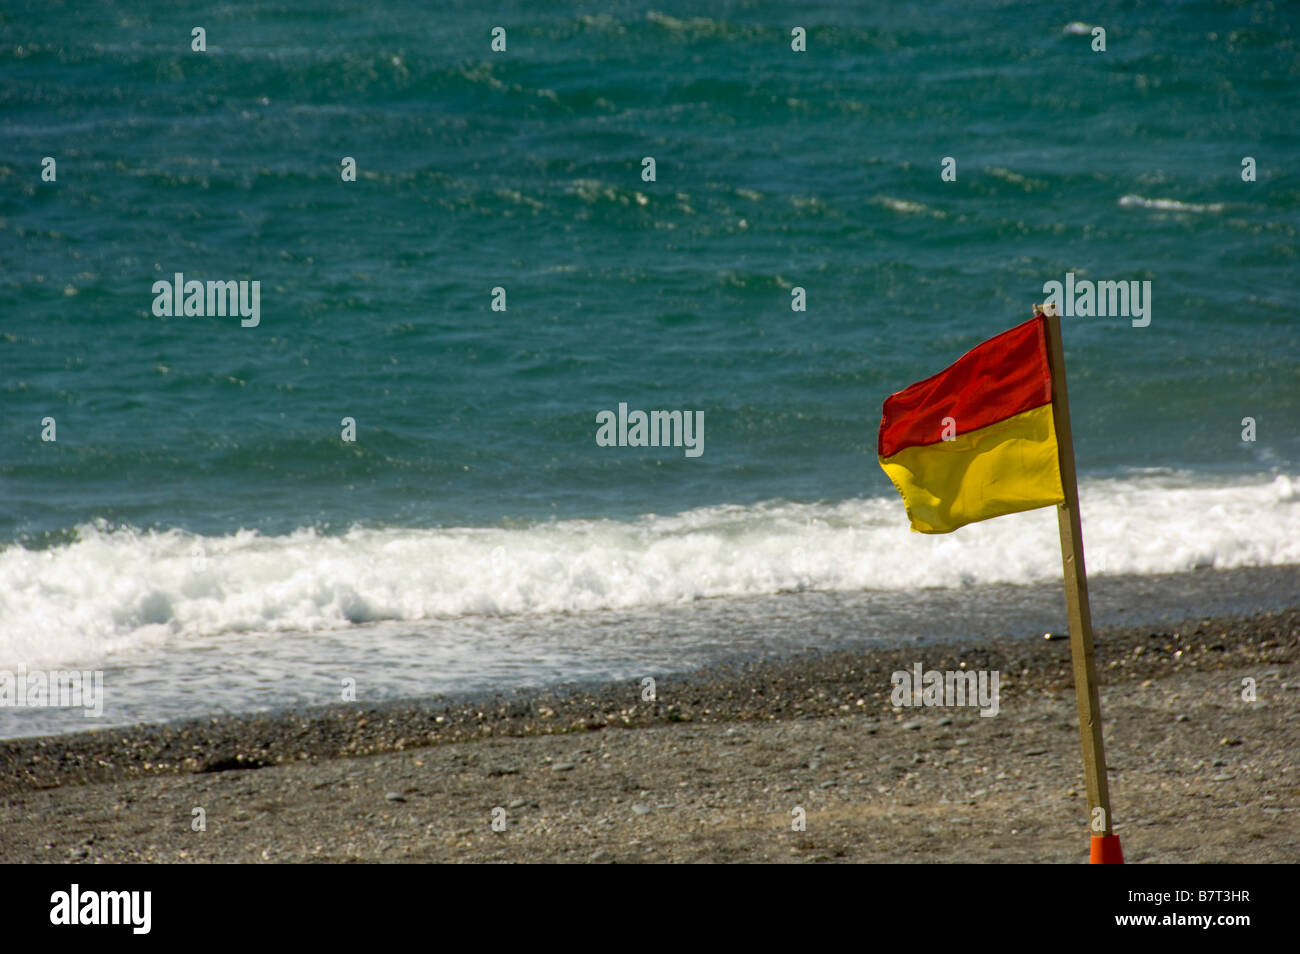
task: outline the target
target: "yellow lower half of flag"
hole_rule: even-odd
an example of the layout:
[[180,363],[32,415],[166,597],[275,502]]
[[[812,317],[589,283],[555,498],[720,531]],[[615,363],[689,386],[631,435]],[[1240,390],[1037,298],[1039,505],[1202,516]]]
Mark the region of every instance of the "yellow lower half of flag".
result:
[[904,499],[913,530],[925,533],[946,533],[970,523],[1012,513],[1064,502],[1052,407],[1049,403],[947,441],[906,448],[879,462]]

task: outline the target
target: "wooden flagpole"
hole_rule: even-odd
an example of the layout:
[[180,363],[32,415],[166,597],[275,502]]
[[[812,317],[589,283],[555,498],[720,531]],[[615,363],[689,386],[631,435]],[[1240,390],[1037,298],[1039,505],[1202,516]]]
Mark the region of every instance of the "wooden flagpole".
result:
[[1090,863],[1123,863],[1118,836],[1114,835],[1105,758],[1093,642],[1093,634],[1081,532],[1076,473],[1060,323],[1055,306],[1035,305],[1035,312],[1044,316],[1051,381],[1053,417],[1058,446],[1060,473],[1065,500],[1057,508],[1073,662],[1073,668],[1092,841]]

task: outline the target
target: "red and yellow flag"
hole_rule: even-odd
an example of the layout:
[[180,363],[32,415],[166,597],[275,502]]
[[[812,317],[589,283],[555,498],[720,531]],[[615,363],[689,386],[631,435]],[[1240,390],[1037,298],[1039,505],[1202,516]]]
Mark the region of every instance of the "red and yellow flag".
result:
[[1044,318],[1040,315],[980,344],[943,371],[888,397],[884,403],[878,443],[879,462],[902,496],[914,532],[948,533],[966,524],[1006,514],[1057,504],[1064,500],[1052,406],[1052,391]]

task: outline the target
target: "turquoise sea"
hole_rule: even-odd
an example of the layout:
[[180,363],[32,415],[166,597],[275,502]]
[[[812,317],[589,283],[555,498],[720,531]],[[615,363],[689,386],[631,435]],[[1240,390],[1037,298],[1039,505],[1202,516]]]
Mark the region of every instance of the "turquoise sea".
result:
[[[741,644],[697,619],[730,619],[749,647],[811,644],[861,630],[823,626],[837,600],[901,600],[924,630],[922,594],[1050,585],[1060,574],[1053,515],[1040,510],[929,539],[908,533],[902,505],[875,460],[882,399],[1029,315],[1048,281],[1150,281],[1150,325],[1110,316],[1063,321],[1089,565],[1101,580],[1300,564],[1300,329],[1295,314],[1300,255],[1300,17],[1288,3],[566,4],[4,2],[0,22],[0,667],[75,665],[109,670],[109,721],[330,699],[340,674],[361,673],[370,697],[625,675],[706,661]],[[704,451],[597,446],[596,413],[619,407],[703,411]],[[154,315],[154,282],[186,279],[260,282],[260,319]],[[55,728],[54,714],[4,714],[0,735]]]

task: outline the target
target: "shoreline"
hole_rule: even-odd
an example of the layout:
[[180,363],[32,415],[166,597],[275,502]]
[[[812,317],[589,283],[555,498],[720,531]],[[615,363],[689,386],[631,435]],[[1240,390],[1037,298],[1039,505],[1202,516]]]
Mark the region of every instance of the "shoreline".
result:
[[[925,669],[997,669],[1002,672],[1001,693],[1073,687],[1068,636],[1058,639],[1011,637],[852,649],[809,649],[781,657],[749,659],[657,678],[655,702],[643,702],[637,682],[588,682],[514,691],[295,708],[270,713],[228,714],[197,719],[0,740],[0,795],[23,789],[108,781],[151,774],[257,769],[296,761],[371,755],[496,736],[528,736],[693,722],[765,721],[841,712],[840,694],[854,695],[853,707],[872,717],[891,712],[889,675],[925,657]],[[1171,627],[1104,627],[1094,634],[1100,684],[1114,676],[1150,678],[1186,667],[1223,668],[1231,663],[1264,662],[1275,643],[1289,661],[1300,645],[1300,608],[1227,618],[1193,617]],[[798,690],[806,684],[819,690],[805,698]],[[63,750],[57,760],[46,757],[50,750]]]
[[[373,630],[369,627],[268,639],[186,639],[148,653],[45,668],[105,669],[105,718],[88,720],[75,709],[0,709],[0,742],[239,717],[275,720],[282,715],[320,713],[338,702],[337,681],[324,692],[320,674],[352,675],[369,686],[360,706],[491,704],[496,695],[512,699],[546,690],[600,692],[611,681],[728,670],[755,662],[777,662],[810,652],[863,651],[938,644],[960,646],[1029,638],[1066,624],[1060,582],[982,585],[973,590],[949,585],[918,591],[800,592],[708,599],[617,614],[604,611],[495,619],[483,632],[491,645],[485,652],[452,633],[463,647],[440,656],[441,621],[431,623],[424,637],[421,625]],[[1290,608],[1300,590],[1299,564],[1136,576],[1102,577],[1089,581],[1096,628],[1176,626],[1186,618],[1231,618]],[[231,657],[262,673],[261,681],[223,682]],[[318,678],[308,679],[302,667],[312,658]],[[522,670],[515,657],[516,650],[534,658]],[[546,665],[547,654],[566,657],[563,666]],[[428,656],[416,645],[426,637],[434,643]],[[324,654],[313,655],[314,640],[325,639]],[[168,684],[190,687],[183,693],[167,690]]]
[[[317,712],[217,719],[0,742],[0,861],[36,861],[945,860],[1081,860],[1087,853],[1069,640],[999,639],[972,644],[813,652],[658,680],[656,702],[641,702],[639,684],[526,692],[461,704],[336,705]],[[1294,755],[1300,743],[1300,608],[1233,619],[1195,618],[1176,628],[1108,628],[1097,632],[1097,658],[1117,823],[1131,860],[1300,860],[1294,815],[1300,808]],[[894,709],[889,674],[919,662],[929,669],[999,669],[1002,678],[999,716],[983,719],[971,708]],[[1240,702],[1237,688],[1246,676],[1257,681],[1258,702]],[[807,812],[807,833],[790,831],[795,802]],[[191,831],[193,808],[205,809],[209,830]],[[926,846],[962,845],[962,853],[937,857]],[[496,808],[506,812],[506,831],[489,827]]]

